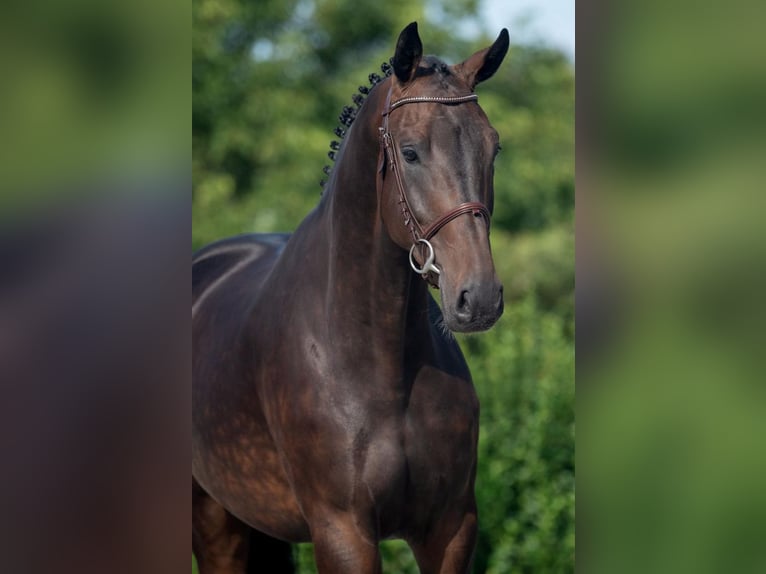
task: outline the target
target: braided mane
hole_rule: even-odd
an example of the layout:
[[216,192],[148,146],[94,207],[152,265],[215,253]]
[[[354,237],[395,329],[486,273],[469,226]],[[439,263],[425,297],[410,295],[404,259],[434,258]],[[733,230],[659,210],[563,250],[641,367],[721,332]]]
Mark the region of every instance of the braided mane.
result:
[[[358,93],[353,94],[351,98],[355,106],[345,106],[338,118],[340,125],[334,129],[334,134],[342,140],[355,119],[358,111],[360,109],[371,89],[388,77],[392,75],[393,69],[390,62],[384,62],[380,68],[385,77],[382,77],[376,73],[369,74],[368,79],[371,87],[363,86],[359,86]],[[334,140],[330,142],[330,150],[327,155],[334,162],[336,158],[336,154],[341,145],[339,140]],[[325,165],[323,170],[328,177],[332,170],[331,165]],[[323,189],[327,181],[325,178],[318,182]]]
[[[358,112],[372,88],[393,74],[393,57],[387,62],[382,63],[380,67],[383,77],[376,73],[369,74],[368,79],[371,87],[359,86],[358,92],[351,96],[354,106],[345,106],[338,118],[340,125],[334,129],[334,134],[342,140],[355,119]],[[428,75],[436,73],[442,78],[443,86],[447,87],[445,81],[451,74],[447,64],[435,56],[425,55],[421,60],[416,76]],[[334,162],[341,144],[339,140],[332,140],[330,144],[330,150],[327,155]],[[325,165],[323,169],[325,175],[329,176],[332,171],[331,165]],[[327,179],[322,179],[319,183],[323,189],[326,183]]]

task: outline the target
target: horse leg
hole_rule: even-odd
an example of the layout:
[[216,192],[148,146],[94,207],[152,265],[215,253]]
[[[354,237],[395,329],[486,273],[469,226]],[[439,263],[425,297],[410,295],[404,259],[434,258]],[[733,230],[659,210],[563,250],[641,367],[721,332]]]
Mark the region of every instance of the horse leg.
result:
[[364,528],[361,521],[351,514],[344,514],[340,516],[327,517],[321,521],[321,525],[312,524],[312,540],[318,574],[381,574],[381,562],[377,540],[369,529]]
[[477,518],[475,506],[470,511],[451,520],[446,520],[422,542],[410,543],[417,562],[422,574],[468,574],[471,569],[477,537]]
[[250,528],[229,513],[213,499],[193,479],[192,490],[192,549],[197,561],[200,574],[247,574],[247,567],[250,538]]

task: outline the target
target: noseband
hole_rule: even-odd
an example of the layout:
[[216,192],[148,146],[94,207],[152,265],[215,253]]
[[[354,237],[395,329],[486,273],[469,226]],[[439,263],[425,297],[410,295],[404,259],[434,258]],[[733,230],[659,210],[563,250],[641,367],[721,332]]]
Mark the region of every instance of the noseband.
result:
[[[448,105],[455,105],[479,99],[476,93],[453,97],[433,96],[413,96],[391,101],[392,88],[389,89],[383,112],[383,123],[379,128],[381,145],[379,159],[377,182],[378,192],[382,192],[384,175],[387,161],[394,176],[399,195],[399,203],[405,226],[410,230],[413,242],[409,252],[410,266],[433,286],[439,288],[436,276],[440,275],[440,269],[434,264],[435,252],[430,240],[445,225],[461,215],[470,214],[483,217],[489,231],[490,215],[485,205],[479,202],[465,202],[444,214],[425,228],[419,222],[410,206],[401,173],[398,166],[396,150],[393,137],[388,128],[389,116],[394,109],[407,104],[422,103],[438,103]],[[413,257],[415,249],[422,244],[427,248],[428,252],[422,267],[418,267]]]

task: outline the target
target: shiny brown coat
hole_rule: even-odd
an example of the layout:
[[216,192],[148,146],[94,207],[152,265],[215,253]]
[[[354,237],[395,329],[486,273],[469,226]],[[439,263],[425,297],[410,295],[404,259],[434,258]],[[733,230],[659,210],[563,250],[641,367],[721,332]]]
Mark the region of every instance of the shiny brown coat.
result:
[[[433,57],[424,57],[415,23],[400,34],[393,62],[393,75],[371,91],[346,136],[322,200],[292,235],[249,235],[222,241],[199,251],[193,262],[193,548],[203,574],[230,572],[290,572],[289,542],[313,541],[320,574],[369,574],[381,572],[378,540],[394,537],[408,540],[423,573],[468,573],[476,540],[477,516],[474,495],[479,406],[467,365],[450,331],[476,331],[489,328],[502,313],[502,289],[495,273],[484,219],[465,214],[447,223],[432,239],[438,265],[442,310],[432,301],[426,282],[411,270],[407,254],[412,240],[403,221],[393,177],[384,172],[381,186],[376,175],[381,159],[379,129],[386,96],[467,94],[496,71],[509,47],[505,29],[493,45],[451,68]],[[413,212],[424,224],[462,202],[480,202],[492,210],[492,167],[498,138],[477,102],[472,101],[453,106],[430,102],[404,106],[390,113],[389,127],[397,142],[402,175]]]

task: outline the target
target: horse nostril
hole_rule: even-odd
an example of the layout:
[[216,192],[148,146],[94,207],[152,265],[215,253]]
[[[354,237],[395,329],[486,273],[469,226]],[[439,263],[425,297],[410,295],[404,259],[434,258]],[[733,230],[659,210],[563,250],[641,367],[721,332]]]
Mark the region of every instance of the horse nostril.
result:
[[462,313],[466,313],[470,311],[470,304],[468,298],[468,291],[466,290],[461,291],[457,301],[457,310]]

